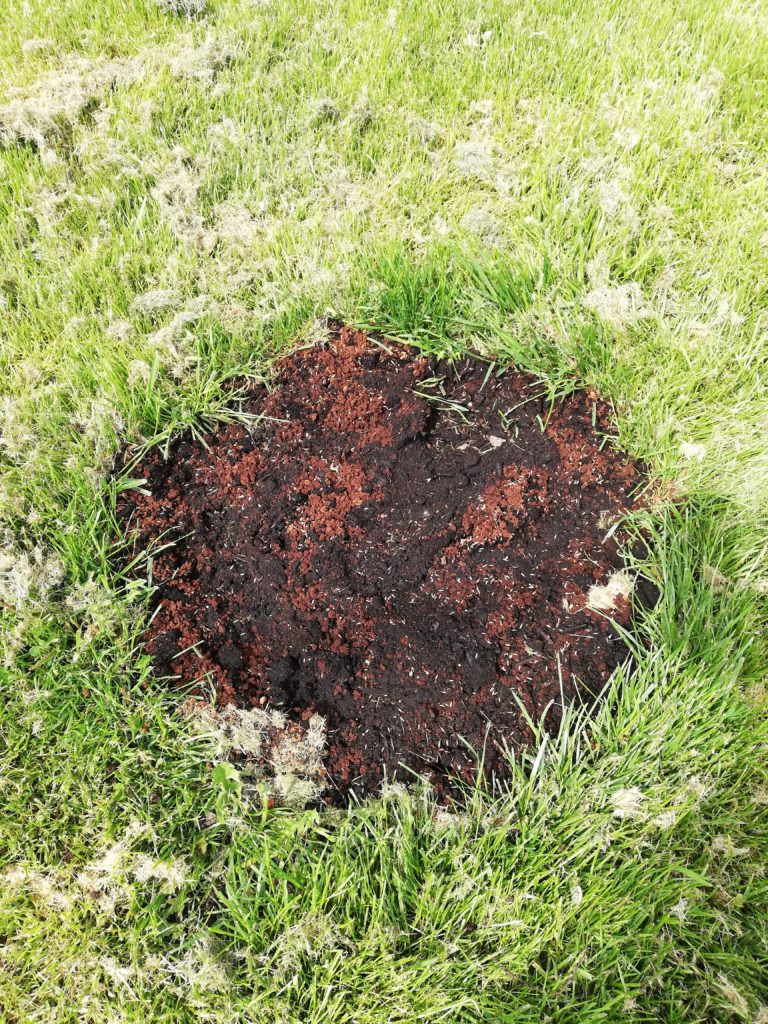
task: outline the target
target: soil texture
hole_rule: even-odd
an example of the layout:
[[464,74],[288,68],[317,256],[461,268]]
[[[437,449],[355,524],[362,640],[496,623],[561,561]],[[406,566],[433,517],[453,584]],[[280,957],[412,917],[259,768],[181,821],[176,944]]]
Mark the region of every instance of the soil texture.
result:
[[629,583],[610,527],[632,504],[642,471],[609,443],[610,409],[597,396],[581,391],[549,406],[533,378],[470,357],[450,364],[340,326],[325,344],[296,351],[278,363],[273,387],[251,386],[246,409],[264,417],[254,426],[230,423],[201,441],[183,437],[172,446],[169,459],[155,451],[138,468],[146,487],[125,493],[119,512],[140,546],[161,545],[153,563],[154,613],[145,638],[157,672],[186,684],[206,679],[215,686],[218,704],[280,708],[299,724],[320,713],[327,721],[329,801],[376,792],[384,778],[408,781],[414,772],[429,777],[440,793],[450,793],[455,778],[472,779],[482,750],[487,774],[505,776],[504,743],[514,748],[532,738],[524,713],[556,729],[564,702],[591,702],[628,651],[611,623],[630,624]]

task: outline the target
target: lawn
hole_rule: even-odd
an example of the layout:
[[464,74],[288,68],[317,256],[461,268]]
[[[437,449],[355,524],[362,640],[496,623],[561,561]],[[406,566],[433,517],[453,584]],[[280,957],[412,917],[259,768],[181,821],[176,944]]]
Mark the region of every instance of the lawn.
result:
[[[5,0],[0,22],[0,1022],[371,1024],[446,1022],[768,1022],[768,779],[765,714],[768,643],[768,12],[760,2],[422,1],[418,3],[198,0]],[[491,796],[479,786],[454,808],[437,807],[427,787],[393,788],[344,812],[269,805],[177,710],[185,697],[155,678],[140,639],[147,619],[148,582],[117,567],[114,457],[124,444],[162,445],[186,427],[201,431],[238,411],[227,386],[232,377],[261,376],[296,341],[322,338],[329,315],[450,356],[469,350],[533,371],[555,393],[588,384],[614,403],[619,447],[649,466],[649,507],[626,524],[651,540],[637,568],[656,582],[661,599],[637,624],[634,661],[615,674],[596,720],[567,715],[561,732],[513,759],[508,792]]]

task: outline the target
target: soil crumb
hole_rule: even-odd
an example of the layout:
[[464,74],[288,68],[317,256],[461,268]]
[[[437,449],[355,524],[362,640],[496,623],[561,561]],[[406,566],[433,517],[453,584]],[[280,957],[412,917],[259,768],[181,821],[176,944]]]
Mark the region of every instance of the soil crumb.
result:
[[610,409],[595,396],[580,391],[549,407],[532,377],[470,358],[450,363],[337,326],[326,341],[280,360],[272,389],[252,385],[247,410],[264,416],[254,428],[230,423],[201,441],[182,437],[165,458],[156,451],[138,469],[147,486],[124,495],[119,514],[140,547],[161,542],[153,564],[154,608],[146,639],[157,672],[184,683],[213,683],[219,707],[274,708],[305,729],[319,714],[326,722],[325,762],[331,803],[376,792],[383,781],[426,774],[441,795],[452,793],[456,779],[472,780],[480,753],[489,777],[505,777],[504,743],[513,748],[532,738],[524,712],[556,729],[564,702],[592,702],[614,668],[628,655],[612,624],[629,625],[631,584],[609,524],[628,508],[642,478],[640,469],[606,442]]

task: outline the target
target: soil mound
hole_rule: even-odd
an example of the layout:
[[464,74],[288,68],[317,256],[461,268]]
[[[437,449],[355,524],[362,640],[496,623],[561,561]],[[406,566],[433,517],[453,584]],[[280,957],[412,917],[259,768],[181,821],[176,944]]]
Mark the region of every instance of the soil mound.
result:
[[258,386],[249,400],[250,411],[266,416],[254,429],[230,423],[201,441],[178,440],[166,462],[158,451],[139,468],[149,494],[133,490],[124,498],[120,514],[140,545],[175,540],[154,558],[155,610],[146,638],[157,672],[187,683],[208,678],[221,705],[275,706],[300,723],[319,713],[327,722],[330,799],[374,792],[384,778],[409,779],[409,770],[427,775],[444,792],[454,775],[471,779],[484,746],[486,771],[504,776],[500,743],[525,744],[531,734],[517,700],[535,720],[546,711],[548,726],[557,726],[563,701],[590,701],[627,652],[610,621],[630,622],[630,583],[608,530],[641,480],[639,469],[605,442],[610,420],[607,405],[583,391],[548,407],[531,377],[468,358],[452,365],[342,327],[324,345],[298,351],[279,362],[274,391]]

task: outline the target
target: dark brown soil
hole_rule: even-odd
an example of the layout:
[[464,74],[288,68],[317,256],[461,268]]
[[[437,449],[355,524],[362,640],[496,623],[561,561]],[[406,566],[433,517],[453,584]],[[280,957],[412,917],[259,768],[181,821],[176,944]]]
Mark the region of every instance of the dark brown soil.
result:
[[[384,777],[408,779],[410,770],[429,776],[441,792],[455,775],[470,780],[483,747],[487,772],[504,777],[500,743],[524,744],[531,736],[518,700],[534,720],[547,711],[547,726],[557,727],[563,701],[591,701],[627,652],[607,617],[586,607],[590,587],[604,584],[621,563],[614,538],[605,535],[640,482],[640,470],[605,441],[610,409],[594,396],[580,391],[549,408],[532,378],[514,371],[500,375],[479,359],[443,364],[405,348],[341,328],[326,345],[298,351],[280,362],[274,391],[254,388],[248,408],[269,417],[252,430],[228,424],[201,443],[187,438],[176,443],[167,462],[156,452],[139,468],[150,494],[131,491],[120,508],[127,528],[138,531],[138,544],[176,540],[154,559],[155,611],[146,639],[158,673],[189,683],[207,677],[214,683],[220,704],[275,705],[300,722],[316,712],[326,717],[329,737],[327,763],[335,799],[376,791]],[[632,615],[628,601],[620,597],[612,617],[626,625]]]

